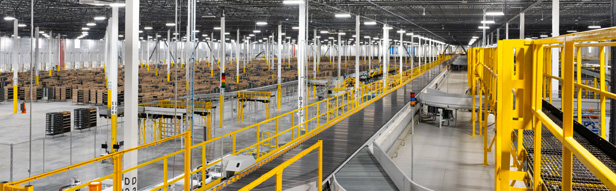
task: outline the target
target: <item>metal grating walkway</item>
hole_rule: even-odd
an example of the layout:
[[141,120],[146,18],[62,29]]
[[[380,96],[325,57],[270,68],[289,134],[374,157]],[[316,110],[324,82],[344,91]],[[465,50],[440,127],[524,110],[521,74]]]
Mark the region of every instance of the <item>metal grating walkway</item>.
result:
[[[228,186],[223,190],[237,190],[252,182],[261,176],[315,143],[319,140],[323,140],[323,179],[329,176],[349,158],[352,154],[361,149],[362,145],[382,127],[400,110],[408,103],[408,96],[411,91],[418,92],[426,86],[441,70],[447,62],[431,69],[432,74],[427,73],[417,78],[411,82],[385,96],[328,128],[311,138],[307,140],[302,144],[264,165],[258,169]],[[299,160],[284,170],[283,179],[283,189],[291,188],[316,181],[318,160],[318,154],[315,151]],[[275,185],[274,176],[254,189],[255,190],[275,190]]]
[[[544,186],[547,190],[554,191],[561,190],[562,154],[563,144],[543,125],[542,134],[542,159],[541,163],[542,167],[541,178],[544,182]],[[594,137],[586,138],[589,136],[581,134],[585,127],[577,124],[573,136],[580,144],[601,161],[609,168],[613,171],[616,171],[616,162],[612,152],[616,152],[613,145],[609,148],[610,145],[603,145],[601,149],[590,141]],[[609,190],[594,174],[573,155],[573,190]],[[532,174],[533,165],[534,139],[534,130],[525,130],[523,138],[523,146],[528,153],[527,158],[528,171]],[[562,114],[556,108],[544,101],[543,106],[544,111],[554,122],[560,126],[562,125],[561,118]]]

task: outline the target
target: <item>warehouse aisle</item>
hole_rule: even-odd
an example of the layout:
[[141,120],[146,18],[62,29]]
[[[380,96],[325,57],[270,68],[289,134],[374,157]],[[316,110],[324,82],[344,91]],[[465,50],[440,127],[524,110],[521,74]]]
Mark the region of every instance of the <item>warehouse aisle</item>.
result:
[[[406,144],[399,149],[397,157],[393,158],[394,162],[410,177],[414,171],[413,180],[419,184],[434,190],[493,190],[494,178],[493,153],[488,153],[488,162],[490,165],[483,165],[483,137],[479,136],[472,137],[471,113],[467,111],[459,111],[457,126],[453,124],[439,128],[437,123],[420,123],[415,127],[414,154],[414,163],[415,171],[411,167],[411,135],[405,139]],[[445,79],[439,90],[446,92],[463,94],[468,87],[467,82],[466,71],[455,71],[450,73],[446,80]],[[492,124],[494,120],[491,115],[487,124]],[[492,140],[493,135],[491,133],[488,140]],[[493,133],[492,128],[488,132]]]

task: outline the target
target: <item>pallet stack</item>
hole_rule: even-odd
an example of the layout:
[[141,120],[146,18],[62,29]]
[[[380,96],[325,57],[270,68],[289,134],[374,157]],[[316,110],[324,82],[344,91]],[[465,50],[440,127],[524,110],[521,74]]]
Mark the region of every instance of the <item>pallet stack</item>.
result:
[[74,110],[75,115],[74,120],[75,128],[80,130],[89,128],[94,127],[96,127],[97,123],[96,113],[97,111],[96,107],[91,107],[87,108],[79,108]]
[[63,111],[61,112],[55,112],[47,113],[46,116],[46,134],[49,135],[56,135],[65,133],[71,131],[71,126],[70,122],[71,114],[69,111]]

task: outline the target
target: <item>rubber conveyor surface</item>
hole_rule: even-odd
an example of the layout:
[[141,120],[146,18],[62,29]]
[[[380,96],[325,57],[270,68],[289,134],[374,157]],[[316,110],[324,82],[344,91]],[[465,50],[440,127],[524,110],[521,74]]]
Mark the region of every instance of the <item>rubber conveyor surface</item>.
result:
[[[265,164],[258,169],[228,186],[223,190],[238,190],[268,172],[312,145],[319,140],[323,140],[323,179],[327,178],[367,141],[399,111],[408,103],[410,92],[418,92],[426,86],[438,73],[443,68],[444,64],[432,68],[432,75],[426,73],[419,77],[362,109],[335,124],[301,144],[295,148]],[[316,181],[318,173],[318,152],[311,152],[285,169],[282,176],[283,189],[286,189]],[[257,186],[254,190],[275,190],[275,176]]]
[[[541,143],[542,151],[541,163],[542,167],[541,178],[543,180],[545,189],[551,191],[561,190],[562,170],[562,152],[563,144],[543,125],[542,132],[542,139]],[[596,157],[610,169],[616,172],[616,148],[582,125],[574,121],[574,133],[573,137],[577,141],[586,149]],[[574,154],[573,159],[573,190],[609,190],[588,168],[577,159]],[[525,130],[523,137],[523,147],[528,153],[526,162],[528,171],[532,173],[533,166],[534,140],[534,130]],[[544,113],[554,121],[557,125],[562,126],[562,112],[551,105],[544,101],[543,108]]]

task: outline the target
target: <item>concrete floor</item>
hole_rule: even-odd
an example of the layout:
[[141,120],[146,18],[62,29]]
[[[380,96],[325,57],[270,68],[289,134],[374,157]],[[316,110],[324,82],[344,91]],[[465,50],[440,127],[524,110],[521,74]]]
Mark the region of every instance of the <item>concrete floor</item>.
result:
[[[0,103],[0,121],[4,122],[0,131],[0,151],[3,155],[0,159],[0,181],[15,181],[29,177],[28,168],[31,158],[32,171],[31,175],[36,175],[98,157],[103,151],[99,148],[102,143],[109,142],[110,127],[108,119],[99,118],[97,127],[85,130],[74,130],[70,133],[53,136],[45,135],[45,114],[49,112],[72,111],[77,108],[91,107],[94,105],[79,105],[68,102],[34,102],[32,112],[32,157],[29,156],[30,150],[29,138],[30,114],[12,114],[12,101]],[[239,129],[266,119],[264,103],[246,103],[243,122],[237,122],[237,102],[233,100],[225,101],[224,128],[219,128],[219,110],[214,111],[213,130],[212,136],[216,137]],[[113,167],[109,161],[105,163],[95,163],[43,179],[32,182],[36,190],[56,190],[65,185],[74,177],[84,182],[99,177],[113,173]],[[146,188],[162,182],[163,178],[163,165],[162,161],[139,169],[139,189]],[[180,150],[181,140],[174,140],[155,146],[139,150],[139,159],[140,163]],[[226,137],[208,147],[208,160],[212,160],[231,153],[231,137]],[[274,102],[270,107],[272,117],[289,112],[297,107],[295,100],[296,94],[292,92],[282,98],[281,110],[277,110]],[[239,134],[237,138],[237,150],[256,143],[255,130],[251,129]],[[181,154],[169,159],[169,177],[173,177],[182,173],[183,163],[183,155]],[[203,141],[203,125],[195,123],[193,140],[195,144]],[[201,149],[193,149],[193,168],[201,164]],[[291,115],[279,121],[280,131],[286,130],[291,125]],[[123,140],[123,117],[118,117],[118,140]],[[275,121],[261,126],[262,131],[275,131]],[[278,139],[281,145],[291,140],[290,133]],[[314,114],[315,108],[307,112],[310,118]],[[310,98],[308,104],[318,101],[318,99]],[[325,116],[322,116],[321,124],[325,122]],[[321,104],[320,108],[325,108],[325,104]],[[149,130],[146,135],[151,136]],[[149,121],[148,126],[153,125]]]
[[[479,130],[477,130],[477,136],[473,137],[472,132],[471,113],[466,111],[458,111],[458,125],[443,126],[439,129],[438,124],[429,122],[417,124],[415,127],[414,143],[411,136],[407,136],[405,142],[407,143],[399,149],[397,157],[393,158],[394,162],[410,177],[412,176],[415,182],[428,188],[435,190],[494,190],[494,153],[488,153],[488,161],[489,165],[483,165],[483,136],[478,136]],[[452,72],[439,89],[446,92],[464,94],[468,87],[467,82],[466,71],[460,72]],[[414,171],[411,166],[411,149],[413,143],[415,150],[413,160]],[[493,136],[493,127],[490,127],[488,140],[491,141]],[[488,124],[494,123],[493,115],[489,117]]]

